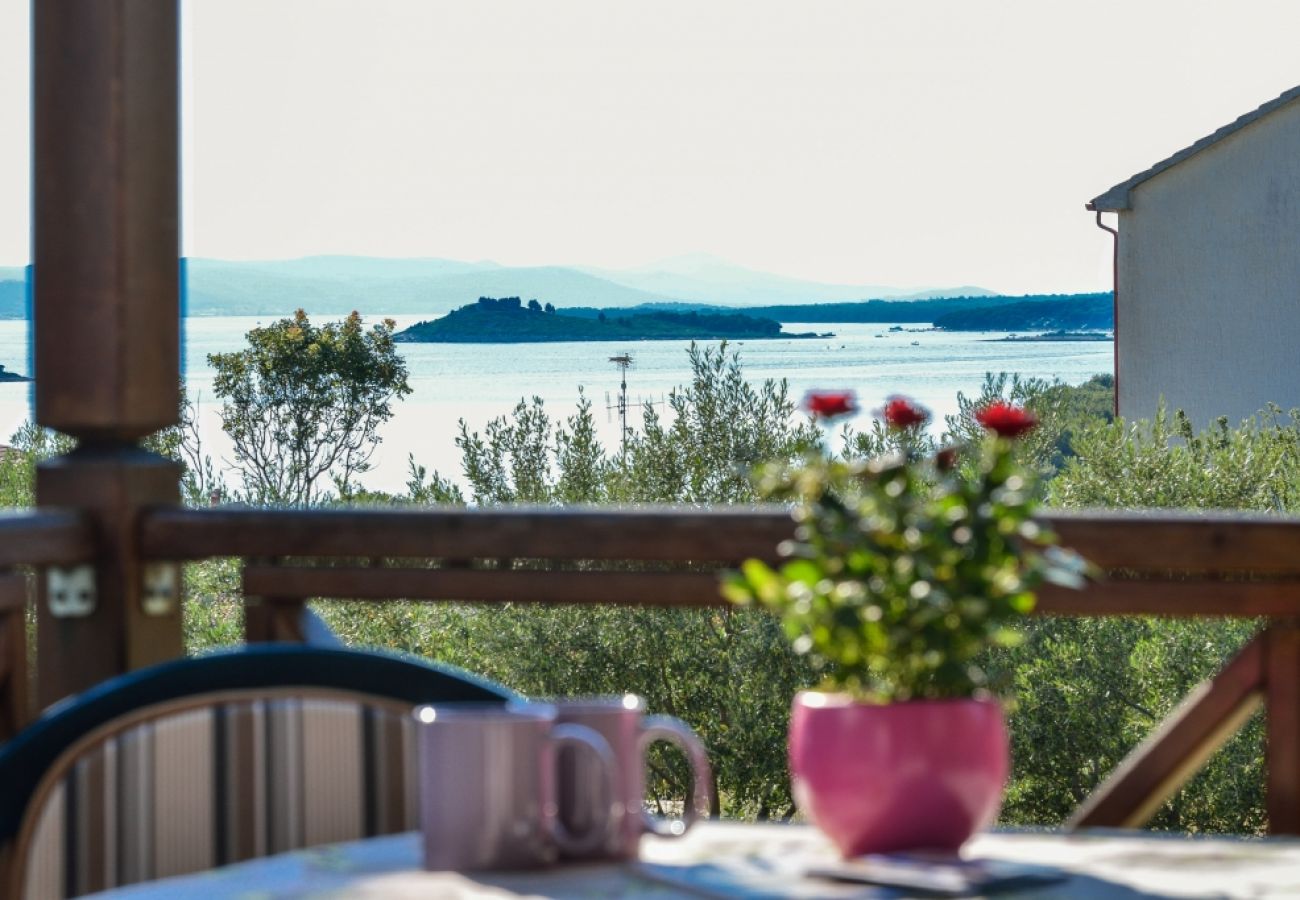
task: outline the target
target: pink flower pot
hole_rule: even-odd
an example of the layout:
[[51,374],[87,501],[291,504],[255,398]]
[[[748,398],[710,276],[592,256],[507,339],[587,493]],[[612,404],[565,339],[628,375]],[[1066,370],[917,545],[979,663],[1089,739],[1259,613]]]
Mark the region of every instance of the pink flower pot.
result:
[[885,705],[859,704],[846,695],[802,691],[795,697],[790,728],[790,762],[795,802],[846,856],[920,849],[956,851],[975,831],[991,823],[998,810],[1008,770],[1009,746],[1002,710],[996,701],[971,699],[909,702]]

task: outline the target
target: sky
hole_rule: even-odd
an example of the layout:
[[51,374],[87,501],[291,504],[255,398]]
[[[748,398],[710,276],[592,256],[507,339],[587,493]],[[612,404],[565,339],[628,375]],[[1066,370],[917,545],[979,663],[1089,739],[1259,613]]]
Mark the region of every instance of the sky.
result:
[[[484,259],[515,265],[574,264],[626,268],[681,254],[707,253],[760,270],[830,282],[903,286],[977,285],[1010,293],[1097,290],[1110,287],[1110,240],[1082,207],[1088,199],[1300,82],[1300,4],[1288,2],[961,0],[675,2],[436,0],[183,0],[183,251],[190,256],[268,259],[327,253]],[[0,266],[29,259],[29,0],[0,0]]]

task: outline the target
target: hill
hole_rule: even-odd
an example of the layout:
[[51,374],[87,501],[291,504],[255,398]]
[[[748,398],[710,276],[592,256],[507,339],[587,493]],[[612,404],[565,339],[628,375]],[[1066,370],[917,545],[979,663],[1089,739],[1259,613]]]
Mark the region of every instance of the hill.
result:
[[813,336],[783,334],[778,322],[737,314],[713,314],[694,312],[651,312],[619,317],[586,318],[564,315],[526,307],[518,297],[494,298],[480,297],[477,303],[460,308],[439,319],[419,323],[397,334],[394,340],[404,342],[476,343],[518,343],[580,341],[668,340],[744,338],[749,339]]
[[588,268],[582,270],[612,282],[648,292],[677,298],[683,301],[694,301],[726,306],[823,303],[838,301],[858,301],[870,298],[915,299],[961,295],[974,296],[992,293],[976,287],[919,290],[870,284],[851,285],[818,282],[752,270],[706,254],[691,254],[658,261],[645,266],[624,270]]
[[946,298],[902,301],[896,300],[871,300],[853,303],[771,306],[748,308],[747,313],[783,321],[814,323],[819,322],[894,323],[913,322],[934,322],[941,316],[961,312],[991,309],[1037,301],[1067,304],[1080,297],[1093,295],[1026,295],[1020,296],[984,295]]
[[[1072,329],[1110,326],[1076,325],[1075,307],[1102,298],[1109,304],[1110,294],[1080,294],[1076,295],[1032,295],[1014,296],[996,295],[925,300],[872,300],[843,303],[744,307],[739,310],[748,315],[784,322],[813,323],[907,323],[930,322],[937,324],[941,318],[957,324],[968,320],[945,318],[964,313],[983,315],[969,321],[1005,323],[968,330],[1000,330],[1017,331],[1043,327]],[[559,311],[564,315],[594,318],[601,314],[614,318],[654,311],[683,311],[716,312],[731,308],[700,304],[653,303],[626,309],[571,307]],[[1060,324],[1041,326],[1035,323],[1041,320],[1050,320],[1055,313],[1061,313]],[[963,324],[950,325],[955,330],[967,330]],[[994,310],[1010,310],[999,317]],[[1090,320],[1094,315],[1090,312],[1084,317]]]
[[202,259],[187,259],[185,269],[188,315],[283,315],[299,307],[318,315],[341,315],[353,310],[389,314],[438,313],[450,311],[474,296],[541,296],[555,303],[624,306],[669,299],[616,284],[573,269],[558,267],[505,268],[494,264],[466,264],[443,260],[388,260],[346,257],[330,257],[276,262],[237,262]]
[[239,261],[193,258],[185,261],[188,315],[277,315],[302,307],[313,313],[336,315],[356,309],[393,314],[450,312],[475,296],[543,297],[557,305],[623,308],[645,304],[678,302],[731,307],[760,304],[791,304],[886,297],[905,298],[988,294],[980,288],[914,290],[875,285],[837,285],[801,280],[746,269],[709,256],[693,255],[626,270],[554,266],[510,267],[487,261],[471,262],[434,258],[410,259],[345,256],[317,256],[291,260]]
[[935,327],[957,331],[1058,331],[1073,332],[1114,330],[1112,295],[1102,294],[1068,295],[1043,299],[1035,299],[990,307],[972,308],[949,312],[934,319]]

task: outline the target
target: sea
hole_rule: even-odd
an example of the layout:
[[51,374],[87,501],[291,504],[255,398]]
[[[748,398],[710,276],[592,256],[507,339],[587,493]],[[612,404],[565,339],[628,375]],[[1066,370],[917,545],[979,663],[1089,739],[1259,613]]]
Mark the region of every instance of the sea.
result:
[[[642,405],[653,404],[662,417],[672,417],[666,402],[673,389],[690,381],[687,341],[624,341],[521,344],[397,344],[408,365],[412,394],[394,405],[395,415],[381,430],[382,441],[361,484],[373,490],[401,492],[407,480],[409,459],[462,485],[464,481],[455,440],[461,420],[471,432],[481,431],[491,419],[508,414],[522,400],[541,399],[548,414],[556,420],[572,415],[582,394],[593,403],[598,433],[608,448],[617,448],[620,432],[616,407],[622,370],[613,357],[631,356],[626,372],[630,427],[640,423]],[[794,399],[813,389],[855,390],[862,408],[860,427],[889,394],[905,394],[933,410],[937,422],[958,409],[957,394],[977,395],[986,373],[1011,373],[1075,384],[1112,370],[1112,344],[1108,341],[1004,341],[1006,333],[935,332],[927,323],[904,324],[900,332],[878,324],[783,323],[787,332],[833,333],[832,337],[736,341],[727,346],[739,356],[747,380],[785,379]],[[190,317],[183,321],[184,376],[189,396],[198,402],[203,448],[236,486],[230,444],[222,432],[208,354],[241,349],[246,332],[275,317]],[[0,361],[9,371],[31,374],[29,324],[22,320],[0,320]],[[32,416],[30,383],[0,383],[0,444]],[[417,316],[392,316],[400,329],[415,323]],[[367,314],[367,322],[386,317]]]

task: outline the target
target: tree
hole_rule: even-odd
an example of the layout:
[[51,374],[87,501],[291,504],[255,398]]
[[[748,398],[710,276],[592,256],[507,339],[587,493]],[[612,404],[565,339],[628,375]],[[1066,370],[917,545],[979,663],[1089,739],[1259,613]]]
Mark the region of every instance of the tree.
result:
[[542,312],[542,307],[538,300],[534,299],[530,299],[527,304],[527,308],[531,311],[538,312]]
[[369,469],[369,460],[380,441],[377,428],[392,416],[391,402],[410,394],[406,365],[392,342],[395,323],[389,319],[367,330],[356,311],[342,321],[315,326],[301,309],[293,316],[247,333],[248,348],[237,352],[209,355],[208,360],[215,369],[214,389],[222,401],[223,429],[234,442],[234,467],[240,474],[248,500],[260,503],[304,504],[319,501],[327,495],[322,483],[328,478],[341,495],[355,489],[354,478]]
[[549,314],[552,314],[556,312],[555,306],[551,303],[547,302],[544,307],[544,311]]

